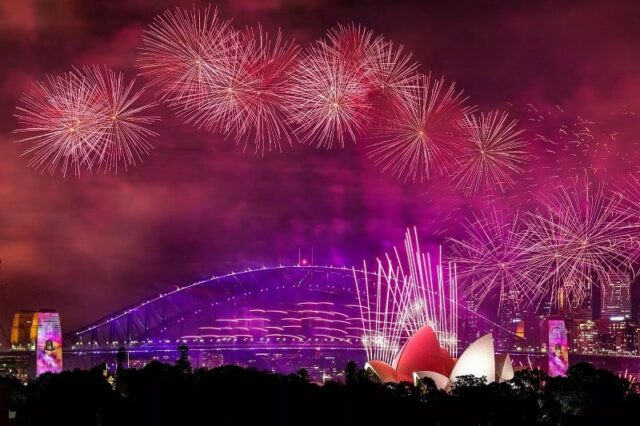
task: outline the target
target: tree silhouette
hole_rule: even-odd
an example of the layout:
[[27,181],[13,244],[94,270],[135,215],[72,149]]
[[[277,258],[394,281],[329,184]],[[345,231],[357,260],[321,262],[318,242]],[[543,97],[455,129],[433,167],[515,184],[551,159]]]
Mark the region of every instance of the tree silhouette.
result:
[[629,382],[606,370],[599,370],[590,365],[578,364],[569,369],[567,377],[550,377],[538,370],[517,372],[510,382],[487,384],[485,379],[471,376],[459,377],[449,393],[438,389],[431,379],[425,379],[416,386],[407,383],[383,384],[371,379],[367,372],[350,363],[345,366],[345,383],[327,381],[323,386],[311,383],[305,370],[286,375],[230,366],[192,371],[188,362],[188,350],[183,349],[175,366],[154,361],[140,369],[123,369],[119,374],[117,390],[110,386],[99,369],[84,371],[77,370],[55,374],[44,374],[24,387],[15,380],[1,379],[10,386],[10,409],[16,411],[15,425],[63,424],[68,425],[156,425],[197,424],[234,425],[238,424],[287,425],[419,424],[429,426],[487,425],[496,426],[560,425],[567,426],[591,424],[636,425],[640,414],[640,396]]

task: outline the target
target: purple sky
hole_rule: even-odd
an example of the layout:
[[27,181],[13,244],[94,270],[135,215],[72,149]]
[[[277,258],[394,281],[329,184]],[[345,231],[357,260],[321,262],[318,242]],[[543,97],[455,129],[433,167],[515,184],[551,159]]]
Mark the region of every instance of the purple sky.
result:
[[[143,165],[120,175],[71,177],[41,175],[28,168],[11,132],[18,125],[13,117],[15,102],[34,80],[86,64],[104,64],[135,77],[135,63],[142,32],[156,14],[173,5],[190,6],[198,1],[20,1],[0,3],[0,91],[3,101],[0,107],[0,250],[6,293],[5,325],[14,309],[53,307],[61,312],[64,329],[70,330],[164,288],[245,266],[295,262],[299,246],[308,253],[313,245],[317,262],[352,265],[382,254],[394,244],[401,244],[404,227],[417,225],[423,237],[456,234],[449,218],[459,219],[486,204],[486,200],[466,200],[451,192],[446,182],[435,181],[425,185],[404,185],[380,173],[368,160],[361,145],[321,152],[302,145],[258,158],[220,137],[185,126],[162,105],[154,109],[162,117],[153,153]],[[323,35],[326,29],[340,22],[358,22],[410,49],[423,66],[456,81],[481,109],[506,108],[518,113],[538,157],[529,164],[529,171],[507,198],[497,197],[496,204],[529,206],[532,191],[547,190],[557,183],[553,175],[569,176],[586,163],[598,168],[598,176],[613,181],[635,170],[639,123],[633,112],[640,110],[640,7],[633,2],[512,2],[463,1],[429,5],[422,1],[352,2],[238,0],[215,3],[223,16],[240,26],[261,22],[269,31],[281,27],[286,36],[294,37],[303,45]],[[534,139],[538,132],[557,136],[558,124],[579,114],[599,123],[589,126],[597,139],[590,147],[549,150]],[[539,123],[528,120],[538,114],[527,110],[529,102],[544,114],[559,105],[567,112]]]

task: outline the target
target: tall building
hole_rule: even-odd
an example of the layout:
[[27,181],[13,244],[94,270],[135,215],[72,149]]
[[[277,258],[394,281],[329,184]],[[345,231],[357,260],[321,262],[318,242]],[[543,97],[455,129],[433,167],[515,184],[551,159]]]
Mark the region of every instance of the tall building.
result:
[[[45,372],[51,372],[56,373],[62,371],[62,335],[59,315],[55,310],[42,309],[37,311],[29,310],[23,310],[15,314],[13,318],[10,339],[11,347],[9,351],[0,354],[0,375],[11,375],[22,380],[31,379]],[[29,354],[26,358],[24,353]]]
[[477,339],[480,334],[480,329],[477,314],[477,304],[475,299],[472,295],[464,301],[464,315],[462,315],[460,320],[459,337],[462,348],[466,348],[469,344]]
[[41,310],[34,315],[37,320],[36,357],[36,377],[47,372],[57,373],[62,371],[62,335],[59,314],[52,310]]
[[[517,342],[517,349],[532,352],[536,352],[540,350],[542,345],[540,332],[541,330],[541,320],[538,318],[529,316],[519,322],[516,328],[516,335],[520,338]],[[544,346],[546,349],[546,344]]]
[[591,320],[575,319],[570,322],[570,333],[571,337],[570,342],[572,351],[579,353],[594,353],[599,349],[598,330],[595,321]]
[[593,320],[599,317],[599,311],[594,304],[598,298],[596,286],[591,286],[590,293],[590,297],[585,298],[579,306],[572,306],[567,300],[561,288],[560,293],[560,298],[558,309],[558,314],[566,320]]
[[602,283],[601,294],[602,292],[601,303],[601,319],[629,319],[631,316],[631,280],[626,274],[612,273],[608,275],[608,280]]
[[640,329],[640,323],[637,321],[630,320],[632,321],[626,321],[625,336],[626,349],[627,353],[634,355],[638,355],[638,332]]
[[35,350],[37,332],[37,321],[34,321],[36,313],[35,311],[22,310],[14,314],[13,318],[10,338],[11,348],[13,350]]
[[631,284],[630,293],[631,291],[631,299],[632,319],[636,321],[640,321],[640,274],[636,274]]
[[599,342],[600,350],[611,353],[620,353],[631,354],[635,352],[636,342],[636,334],[638,327],[638,323],[634,321],[625,320],[620,317],[614,317],[614,319],[602,319],[597,321]]
[[569,365],[568,354],[568,345],[567,332],[564,320],[558,319],[547,319],[542,322],[541,327],[542,346],[546,348],[548,363],[548,368],[547,373],[552,377],[565,375]]

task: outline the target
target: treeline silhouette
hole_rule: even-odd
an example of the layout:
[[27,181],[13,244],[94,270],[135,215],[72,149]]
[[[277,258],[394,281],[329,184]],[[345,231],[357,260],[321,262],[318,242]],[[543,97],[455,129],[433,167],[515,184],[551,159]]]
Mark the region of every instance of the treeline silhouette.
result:
[[449,425],[637,425],[640,420],[640,397],[637,386],[607,370],[596,369],[589,364],[578,364],[570,367],[567,376],[551,378],[538,370],[519,371],[510,382],[486,384],[484,380],[469,376],[461,378],[449,393],[438,390],[429,378],[418,386],[381,384],[350,362],[345,369],[345,383],[330,382],[320,385],[311,383],[305,370],[289,375],[277,374],[232,366],[192,371],[190,365],[182,359],[174,365],[152,362],[142,369],[121,370],[113,386],[106,381],[101,369],[68,371],[58,374],[44,374],[25,386],[8,378],[10,390],[10,408],[17,413],[13,424],[22,425],[274,425],[360,425],[364,424]]

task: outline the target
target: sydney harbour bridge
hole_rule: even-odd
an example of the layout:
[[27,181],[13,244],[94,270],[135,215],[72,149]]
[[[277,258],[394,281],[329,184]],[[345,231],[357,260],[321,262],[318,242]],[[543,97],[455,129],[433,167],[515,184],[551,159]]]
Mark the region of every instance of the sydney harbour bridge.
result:
[[[258,362],[257,367],[269,367],[277,359],[295,366],[304,358],[335,359],[336,366],[342,368],[344,359],[365,359],[360,339],[362,325],[353,276],[361,280],[366,272],[343,267],[298,265],[259,268],[216,276],[184,286],[174,288],[142,301],[65,335],[65,364],[67,368],[88,367],[104,362],[113,362],[119,348],[125,347],[131,363],[145,363],[152,359],[170,361],[175,359],[177,345],[187,345],[196,366],[232,362],[248,365]],[[268,362],[260,364],[256,354],[268,358]],[[299,361],[291,354],[300,354]]]

